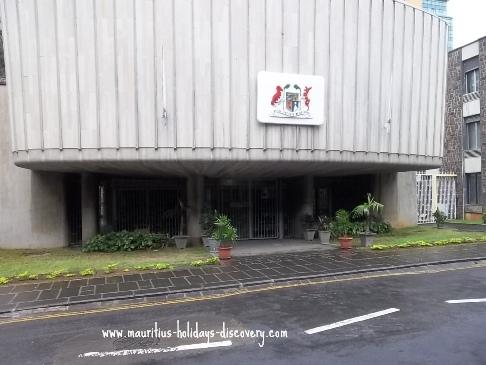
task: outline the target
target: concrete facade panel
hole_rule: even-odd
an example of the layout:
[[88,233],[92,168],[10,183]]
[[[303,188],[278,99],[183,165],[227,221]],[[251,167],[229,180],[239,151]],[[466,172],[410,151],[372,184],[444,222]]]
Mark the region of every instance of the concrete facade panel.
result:
[[0,86],[0,205],[0,248],[18,248],[61,247],[67,243],[66,220],[64,197],[64,187],[62,174],[41,172],[35,172],[17,167],[13,164],[13,159],[10,151],[8,114],[7,99],[7,86]]
[[[218,149],[226,160],[233,160],[232,150],[239,149],[247,151],[246,159],[252,163],[252,149],[264,154],[274,150],[279,152],[277,159],[265,157],[268,161],[300,159],[300,151],[340,152],[380,154],[380,160],[407,165],[412,155],[423,161],[440,161],[444,119],[445,69],[447,28],[442,20],[402,3],[389,0],[336,1],[320,0],[313,2],[278,0],[221,1],[216,4],[208,0],[158,1],[96,1],[52,2],[4,0],[7,58],[7,73],[10,77],[12,144],[12,151],[35,151],[44,157],[38,159],[24,158],[24,153],[15,154],[16,164],[45,171],[52,162],[58,171],[70,170],[62,151],[71,150],[81,162],[85,155],[84,150],[133,149],[135,153],[116,156],[109,164],[122,169],[133,155],[142,160],[153,153],[139,153],[137,149],[169,150],[186,149],[192,150],[175,156],[184,174],[198,173],[198,166],[192,163],[203,149]],[[325,124],[315,127],[303,126],[263,125],[256,121],[256,73],[261,70],[322,75],[325,81]],[[85,170],[99,169],[105,162],[99,152],[99,158],[86,164]],[[427,163],[413,167],[432,167]]]

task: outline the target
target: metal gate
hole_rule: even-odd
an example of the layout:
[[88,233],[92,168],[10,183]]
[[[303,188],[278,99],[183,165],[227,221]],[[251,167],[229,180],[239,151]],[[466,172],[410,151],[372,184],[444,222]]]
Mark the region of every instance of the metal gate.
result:
[[419,224],[430,223],[434,223],[433,213],[438,209],[446,215],[447,219],[456,219],[456,174],[437,173],[435,170],[431,171],[421,171],[417,173],[416,182],[417,180],[417,205],[418,211],[417,220]]
[[228,180],[215,183],[209,187],[211,198],[211,206],[220,212],[228,215],[237,229],[238,233],[240,239],[254,239],[275,238],[279,238],[279,222],[278,185],[277,181],[243,181]]
[[156,233],[166,233],[172,236],[180,233],[181,215],[184,214],[180,206],[179,201],[185,202],[185,183],[172,183],[156,181],[115,181],[113,184],[114,224],[115,230],[143,230]]

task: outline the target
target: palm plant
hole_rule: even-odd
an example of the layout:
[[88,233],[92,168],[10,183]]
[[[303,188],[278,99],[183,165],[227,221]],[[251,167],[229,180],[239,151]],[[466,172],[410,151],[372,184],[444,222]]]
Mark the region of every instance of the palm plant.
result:
[[331,219],[326,216],[318,216],[318,227],[320,231],[328,231],[331,221]]
[[364,218],[366,223],[366,233],[370,232],[371,219],[374,214],[378,215],[384,209],[384,205],[374,200],[374,199],[369,192],[367,195],[367,201],[355,207],[352,212],[352,216],[358,218]]
[[218,214],[215,218],[214,224],[214,228],[212,232],[212,237],[218,241],[220,241],[222,246],[227,246],[234,242],[238,237],[237,230],[232,224],[230,218],[226,215],[222,214]]
[[335,214],[335,220],[331,221],[330,225],[331,235],[336,238],[343,237],[348,237],[349,234],[352,228],[352,225],[350,221],[350,216],[349,212],[343,209],[339,209]]

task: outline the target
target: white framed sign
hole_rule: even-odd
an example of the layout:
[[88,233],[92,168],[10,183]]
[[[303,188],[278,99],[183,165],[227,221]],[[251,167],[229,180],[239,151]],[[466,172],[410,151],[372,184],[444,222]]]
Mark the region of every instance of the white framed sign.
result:
[[324,80],[322,76],[281,73],[259,71],[257,79],[257,120],[262,123],[298,125],[321,125],[324,121]]

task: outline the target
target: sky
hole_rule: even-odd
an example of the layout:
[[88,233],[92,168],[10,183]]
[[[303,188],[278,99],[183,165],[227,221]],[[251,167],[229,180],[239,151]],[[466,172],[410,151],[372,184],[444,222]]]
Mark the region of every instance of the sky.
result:
[[456,48],[471,42],[480,38],[486,36],[486,0],[449,0],[448,9],[449,16],[453,17],[454,33],[454,48]]

